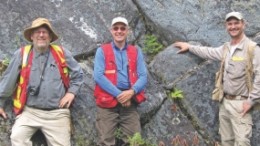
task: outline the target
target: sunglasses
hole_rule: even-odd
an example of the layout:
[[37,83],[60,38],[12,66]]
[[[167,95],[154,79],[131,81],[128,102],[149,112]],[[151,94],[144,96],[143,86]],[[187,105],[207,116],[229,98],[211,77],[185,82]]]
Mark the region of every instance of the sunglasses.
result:
[[114,27],[113,28],[114,31],[118,31],[120,28],[121,31],[125,31],[126,29],[126,27],[116,27],[118,26]]

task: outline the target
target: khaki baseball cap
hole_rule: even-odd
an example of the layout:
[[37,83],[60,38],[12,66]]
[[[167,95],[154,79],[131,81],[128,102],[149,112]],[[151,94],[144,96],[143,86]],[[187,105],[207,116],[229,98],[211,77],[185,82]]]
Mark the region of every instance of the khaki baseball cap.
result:
[[239,20],[242,20],[243,19],[243,15],[241,13],[237,12],[231,12],[227,14],[225,18],[225,22],[226,21],[230,18],[233,17]]
[[115,24],[121,22],[119,23],[123,23],[127,26],[128,26],[128,22],[126,18],[122,17],[117,17],[113,19],[111,25],[112,26]]

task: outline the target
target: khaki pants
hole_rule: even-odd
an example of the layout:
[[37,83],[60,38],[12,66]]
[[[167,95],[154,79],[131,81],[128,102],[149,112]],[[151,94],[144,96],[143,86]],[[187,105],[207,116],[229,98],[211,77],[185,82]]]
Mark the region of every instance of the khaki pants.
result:
[[247,113],[244,117],[242,117],[243,103],[246,100],[239,100],[233,99],[235,100],[229,100],[224,98],[220,106],[219,116],[220,124],[220,130],[221,140],[222,146],[250,146],[250,139],[252,135],[252,118],[251,113]]
[[70,122],[71,122],[70,117],[70,113],[69,109],[60,109],[47,111],[26,107],[25,108],[21,115],[18,115],[12,128],[11,139],[12,146],[32,146],[31,137],[39,128],[45,136],[48,146],[70,146],[71,127]]
[[99,138],[98,146],[114,146],[116,142],[115,141],[115,133],[118,128],[122,133],[122,135],[119,135],[121,139],[125,142],[127,142],[128,137],[133,135],[138,132],[140,133],[141,132],[140,119],[139,115],[137,111],[136,107],[137,106],[132,104],[130,107],[123,107],[120,105],[114,108],[109,109],[97,107],[97,112],[96,127],[98,132]]

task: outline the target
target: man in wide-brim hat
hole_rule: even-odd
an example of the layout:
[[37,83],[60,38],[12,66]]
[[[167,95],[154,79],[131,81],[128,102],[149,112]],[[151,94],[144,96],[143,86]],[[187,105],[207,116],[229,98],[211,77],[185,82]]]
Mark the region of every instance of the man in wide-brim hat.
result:
[[37,28],[41,26],[45,26],[48,30],[50,33],[52,39],[51,42],[56,41],[58,38],[57,34],[54,31],[48,19],[44,18],[38,18],[32,22],[31,26],[25,29],[24,34],[25,39],[29,41],[30,42],[32,42],[31,35],[33,31]]
[[[69,51],[57,45],[51,44],[52,42],[57,40],[58,38],[51,25],[48,19],[44,18],[38,18],[32,22],[31,26],[24,30],[24,35],[25,39],[32,43],[16,51],[0,82],[0,98],[10,97],[10,96],[15,95],[14,98],[13,110],[17,117],[13,126],[11,136],[11,142],[13,146],[32,146],[31,137],[37,130],[41,130],[45,137],[48,145],[56,146],[58,145],[67,146],[71,146],[70,139],[71,135],[70,116],[70,112],[69,108],[83,82],[83,73],[81,68]],[[0,116],[6,119],[7,115],[3,109],[3,103],[1,99],[0,104]],[[15,94],[12,92],[17,87]],[[17,78],[19,78],[18,84],[17,82]]]

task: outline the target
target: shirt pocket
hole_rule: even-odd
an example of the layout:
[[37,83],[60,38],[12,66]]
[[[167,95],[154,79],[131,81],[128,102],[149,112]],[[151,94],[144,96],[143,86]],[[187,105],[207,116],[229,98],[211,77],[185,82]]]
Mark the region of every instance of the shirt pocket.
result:
[[228,69],[226,70],[229,75],[230,79],[237,79],[241,78],[245,76],[246,62],[245,60],[239,60],[233,61],[235,60],[229,60],[228,67]]
[[49,65],[48,63],[48,67],[46,71],[48,71],[46,73],[48,77],[49,79],[50,77],[50,79],[55,81],[56,80],[60,80],[61,78],[60,72],[57,64],[53,61],[53,63],[52,61]]

